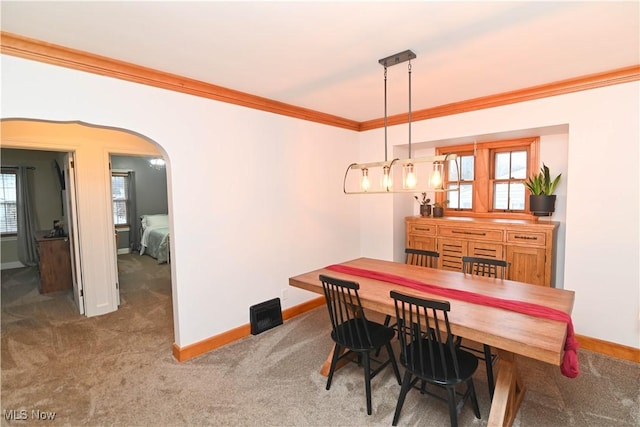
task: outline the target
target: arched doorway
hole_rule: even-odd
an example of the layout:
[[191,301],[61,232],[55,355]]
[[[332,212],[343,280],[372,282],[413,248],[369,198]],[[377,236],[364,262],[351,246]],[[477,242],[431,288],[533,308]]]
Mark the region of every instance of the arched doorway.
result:
[[[79,274],[84,285],[83,294],[86,316],[96,316],[117,310],[119,301],[116,246],[112,211],[111,188],[111,176],[109,165],[111,153],[139,156],[161,156],[168,160],[166,155],[156,143],[148,138],[129,130],[112,128],[77,122],[56,122],[26,119],[2,119],[2,147],[29,150],[40,150],[73,153],[76,185],[77,228],[78,240],[76,249],[80,266]],[[168,204],[172,196],[168,193]],[[167,171],[171,163],[167,161]],[[173,282],[171,292],[175,291]],[[172,282],[175,278],[171,272]]]

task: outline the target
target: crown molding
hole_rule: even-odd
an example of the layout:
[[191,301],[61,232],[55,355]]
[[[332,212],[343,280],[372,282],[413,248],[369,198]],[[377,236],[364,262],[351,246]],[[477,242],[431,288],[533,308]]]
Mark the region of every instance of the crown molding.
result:
[[[412,121],[417,121],[456,114],[500,106],[554,96],[629,82],[640,80],[640,64],[619,69],[555,82],[498,94],[448,104],[412,112]],[[361,122],[359,131],[365,131],[384,127],[384,118]],[[408,114],[400,114],[387,117],[387,126],[408,123]]]
[[359,131],[359,122],[305,108],[295,106],[242,92],[125,62],[53,44],[5,32],[0,32],[0,53],[68,68],[161,88],[264,111],[295,118],[324,124],[356,131]]
[[[73,49],[5,32],[0,32],[0,53],[82,71],[161,88],[286,116],[356,131],[365,131],[384,127],[384,118],[360,122],[280,102],[188,78]],[[448,104],[412,112],[412,121],[418,121],[505,105],[640,80],[640,64],[619,69],[488,96]],[[387,117],[387,126],[408,123],[408,114],[400,114]]]

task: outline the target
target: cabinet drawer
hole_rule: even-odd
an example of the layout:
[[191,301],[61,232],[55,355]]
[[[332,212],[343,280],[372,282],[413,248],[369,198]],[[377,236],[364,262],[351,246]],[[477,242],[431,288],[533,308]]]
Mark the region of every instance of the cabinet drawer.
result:
[[408,224],[408,233],[416,235],[424,235],[435,236],[436,232],[436,226],[431,224]]
[[507,231],[507,242],[510,243],[530,245],[543,246],[546,244],[546,234],[542,232],[520,231]]
[[476,228],[472,229],[445,227],[439,227],[439,236],[459,238],[471,240],[482,240],[503,242],[503,230],[485,229]]

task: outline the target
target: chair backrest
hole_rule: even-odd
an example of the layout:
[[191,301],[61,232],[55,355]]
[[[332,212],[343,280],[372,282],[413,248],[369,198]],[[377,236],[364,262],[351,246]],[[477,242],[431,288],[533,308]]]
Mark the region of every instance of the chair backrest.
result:
[[429,300],[403,294],[391,290],[390,295],[394,302],[397,320],[401,353],[400,359],[403,366],[416,375],[448,383],[460,378],[460,370],[458,362],[455,339],[451,332],[448,317],[450,306],[448,301]]
[[342,346],[348,347],[369,348],[373,346],[371,336],[358,293],[359,283],[340,279],[322,275],[318,278],[321,280],[332,326],[332,339]]
[[506,274],[507,264],[505,260],[491,258],[487,258],[464,256],[462,259],[463,265],[461,270],[465,273],[488,277],[494,277],[504,279]]
[[405,263],[411,265],[433,268],[437,268],[439,253],[434,251],[430,251],[410,248],[406,248],[405,251],[406,256]]

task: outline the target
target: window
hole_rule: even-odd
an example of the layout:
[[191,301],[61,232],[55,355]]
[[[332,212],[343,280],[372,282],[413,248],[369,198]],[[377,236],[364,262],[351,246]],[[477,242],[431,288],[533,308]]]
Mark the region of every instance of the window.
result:
[[446,169],[445,184],[447,188],[457,188],[459,172],[459,189],[436,195],[436,202],[447,202],[447,209],[463,216],[528,216],[528,194],[523,183],[538,164],[538,152],[539,138],[526,138],[516,140],[498,141],[437,148],[437,154],[455,153],[457,158],[449,161]]
[[129,178],[127,173],[112,173],[112,184],[113,216],[115,226],[125,226],[129,225],[128,221],[129,191]]
[[15,171],[13,171],[2,169],[1,173],[0,194],[0,233],[4,235],[7,234],[17,234],[17,175]]
[[527,151],[523,150],[516,151],[498,151],[494,153],[493,160],[493,210],[525,211],[525,188],[523,182],[527,176]]

